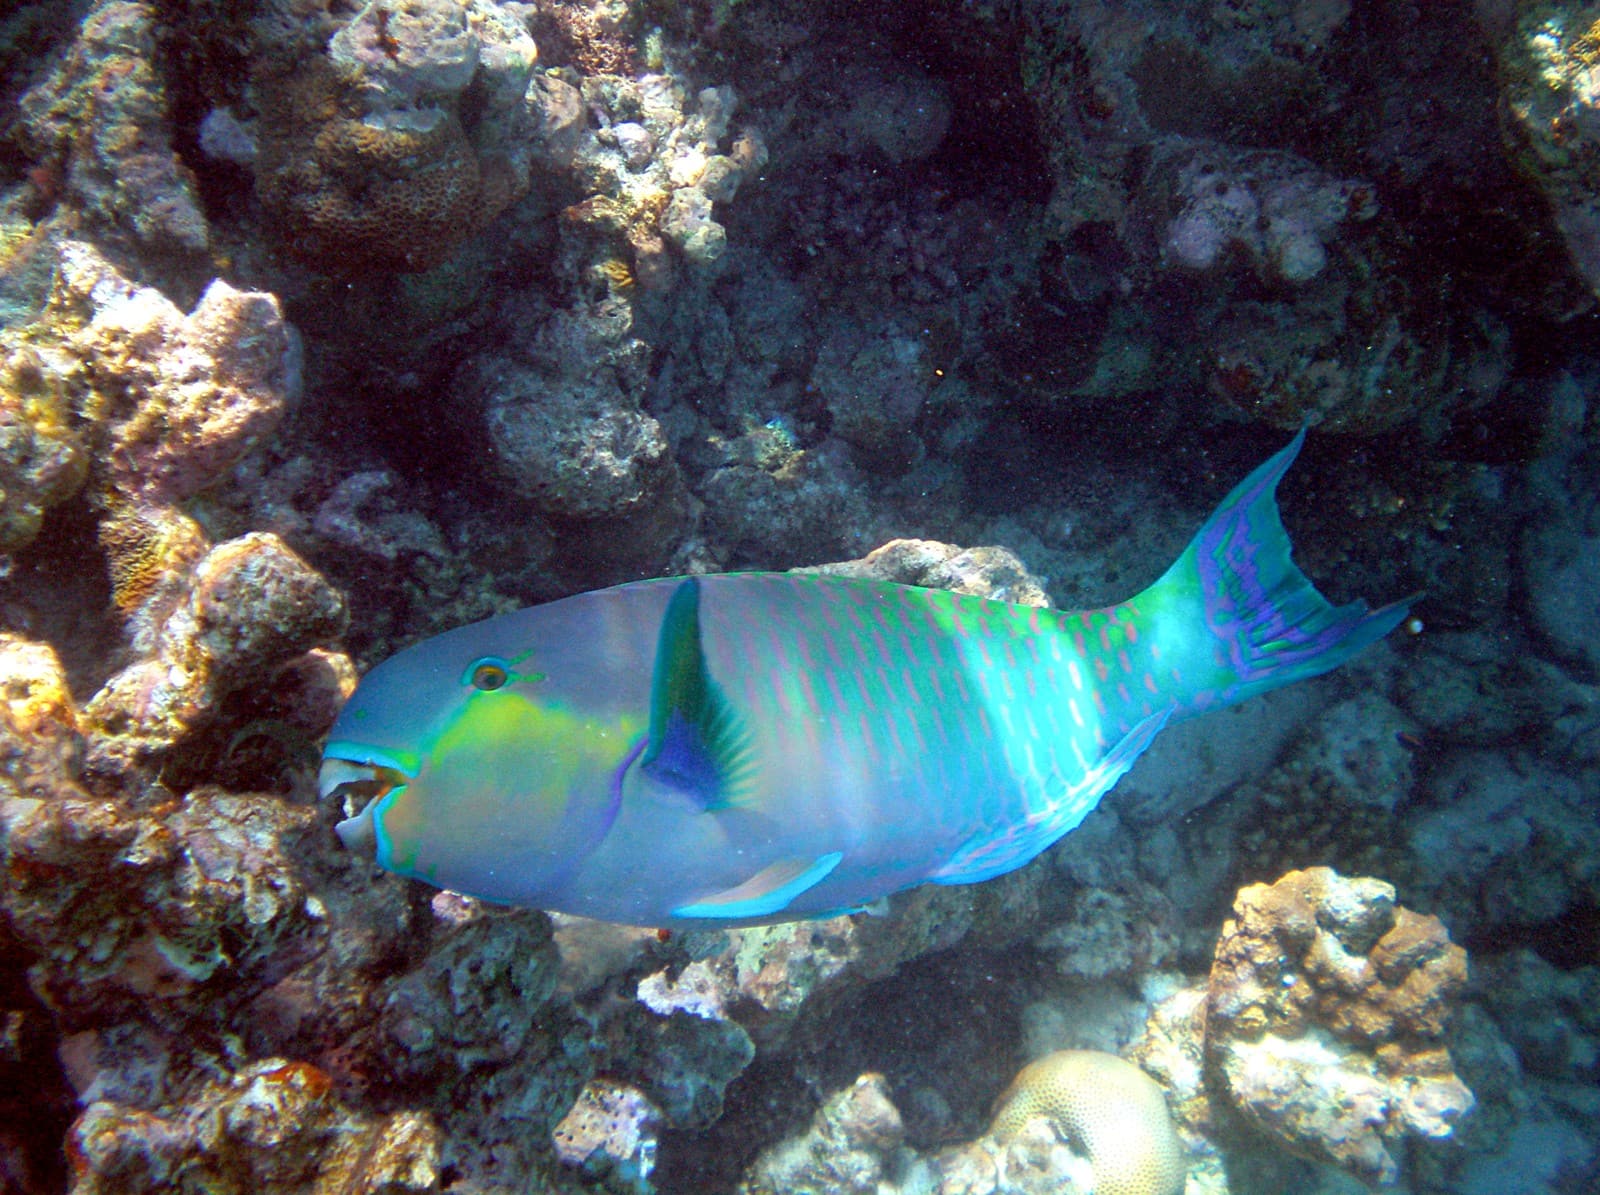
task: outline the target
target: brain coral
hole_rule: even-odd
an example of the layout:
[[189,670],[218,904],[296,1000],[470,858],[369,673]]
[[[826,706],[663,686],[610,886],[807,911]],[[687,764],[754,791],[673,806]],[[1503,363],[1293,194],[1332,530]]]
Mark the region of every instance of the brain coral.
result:
[[990,1132],[998,1140],[1013,1137],[1033,1118],[1044,1118],[1088,1156],[1095,1176],[1095,1195],[1175,1195],[1183,1189],[1186,1171],[1183,1147],[1173,1127],[1161,1087],[1137,1067],[1112,1054],[1095,1051],[1066,1050],[1053,1053],[1026,1066],[999,1100]]

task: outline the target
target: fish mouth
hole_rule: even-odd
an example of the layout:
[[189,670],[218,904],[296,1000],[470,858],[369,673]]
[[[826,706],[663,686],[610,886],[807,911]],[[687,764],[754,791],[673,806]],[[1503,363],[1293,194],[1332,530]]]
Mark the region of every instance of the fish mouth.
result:
[[403,789],[413,774],[375,752],[351,751],[345,754],[335,754],[331,752],[324,757],[318,776],[319,793],[323,799],[337,798],[346,817],[335,826],[335,832],[347,849],[369,858],[376,858],[379,846],[374,812],[382,799]]

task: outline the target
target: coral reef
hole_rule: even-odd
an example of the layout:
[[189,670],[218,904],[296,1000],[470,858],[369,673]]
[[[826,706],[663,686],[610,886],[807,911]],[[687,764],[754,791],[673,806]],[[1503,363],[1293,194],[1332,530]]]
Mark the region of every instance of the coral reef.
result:
[[1305,283],[1320,274],[1327,264],[1326,241],[1332,240],[1341,222],[1366,220],[1375,213],[1372,185],[1351,180],[1329,179],[1306,163],[1268,154],[1229,154],[1224,147],[1199,146],[1164,167],[1173,174],[1165,189],[1180,208],[1164,231],[1162,249],[1174,264],[1201,272],[1225,265],[1229,256],[1236,253],[1266,275],[1291,284]]
[[745,1195],[766,1195],[783,1191],[871,1193],[933,1191],[941,1195],[1064,1195],[1091,1191],[1108,1195],[1176,1195],[1184,1189],[1184,1148],[1173,1128],[1161,1088],[1135,1066],[1113,1055],[1091,1051],[1060,1051],[1024,1067],[1000,1099],[987,1132],[975,1140],[927,1155],[907,1146],[904,1121],[881,1074],[865,1074],[821,1103],[807,1130],[763,1152],[747,1170],[739,1189]]
[[79,417],[93,423],[106,443],[97,453],[110,505],[160,508],[187,500],[218,481],[243,455],[270,436],[303,387],[300,342],[272,294],[240,291],[220,280],[213,282],[187,317],[159,291],[130,283],[90,245],[70,241],[63,246],[58,284],[43,332],[66,332],[61,349],[69,359],[54,367],[64,373]]
[[[998,1097],[1019,1059],[1093,1059],[1094,1095],[1170,1112],[1191,1192],[1324,1195],[1391,1181],[1413,1193],[1583,1195],[1600,1180],[1596,783],[1600,781],[1599,440],[1594,306],[1600,283],[1596,6],[1545,0],[1449,5],[1071,0],[793,5],[763,0],[259,0],[88,0],[10,6],[0,27],[0,587],[0,1188],[26,1195],[160,1191],[663,1191],[1080,1192],[1116,1184],[1092,1133]],[[588,586],[650,574],[819,565],[825,571],[1081,608],[1126,595],[1159,575],[1226,476],[1308,422],[1307,482],[1283,511],[1308,570],[1345,596],[1426,591],[1412,626],[1352,671],[1165,735],[1087,822],[1031,867],[987,885],[910,892],[865,915],[737,931],[660,935],[421,892],[340,851],[309,778],[318,743],[361,669],[423,635]]]
[[147,759],[164,752],[213,716],[225,695],[249,685],[264,682],[296,657],[335,638],[343,629],[348,615],[342,597],[273,534],[253,533],[214,547],[195,564],[169,609],[166,601],[147,597],[136,645],[149,655],[115,674],[86,704],[84,714],[102,750],[133,759]]
[[261,112],[252,161],[257,193],[290,251],[320,270],[342,276],[369,271],[418,271],[439,264],[464,240],[476,234],[528,190],[533,163],[528,144],[531,119],[523,101],[538,51],[512,7],[372,0],[332,35],[323,54],[264,61],[255,84]]
[[1600,289],[1600,210],[1595,199],[1600,187],[1592,147],[1597,134],[1596,112],[1600,97],[1593,69],[1598,38],[1593,13],[1587,6],[1541,0],[1523,0],[1485,10],[1482,16],[1497,55],[1507,116],[1506,139],[1518,165],[1535,181],[1549,204],[1574,266],[1592,290]]
[[211,1190],[328,1195],[354,1188],[400,1193],[437,1191],[439,1178],[437,1130],[424,1118],[403,1110],[383,1117],[352,1109],[332,1094],[332,1080],[313,1065],[282,1059],[264,1059],[204,1083],[187,1097],[178,1116],[160,1117],[104,1099],[89,1103],[73,1128],[67,1144],[76,1169],[73,1191],[81,1195],[180,1189],[193,1186]]
[[42,799],[62,788],[74,776],[81,747],[78,716],[59,657],[50,646],[8,634],[0,635],[0,779],[5,797]]
[[1368,1183],[1394,1183],[1401,1172],[1394,1150],[1408,1136],[1446,1138],[1474,1103],[1472,1094],[1456,1076],[1444,1041],[1452,1009],[1466,982],[1466,953],[1451,943],[1440,921],[1396,906],[1393,887],[1378,880],[1343,878],[1329,868],[1314,868],[1241,890],[1218,943],[1208,987],[1205,1056],[1225,1098],[1250,1124],[1299,1152],[1335,1163]]
[[646,1188],[653,1166],[656,1147],[655,1129],[660,1113],[636,1088],[602,1079],[587,1082],[573,1106],[554,1130],[556,1153],[562,1162],[637,1188]]
[[69,194],[77,208],[108,230],[128,235],[159,253],[198,253],[207,247],[209,234],[192,174],[175,153],[166,85],[156,62],[157,4],[123,0],[100,0],[81,22],[75,41],[59,55],[48,75],[20,98],[25,148],[58,180],[50,185]]
[[0,551],[13,551],[30,543],[37,534],[46,511],[75,495],[87,479],[89,458],[81,435],[74,425],[72,402],[62,383],[35,351],[25,343],[0,342],[0,459]]
[[848,1195],[872,1195],[884,1189],[885,1178],[894,1177],[896,1157],[905,1137],[902,1121],[881,1076],[869,1073],[827,1099],[817,1111],[807,1133],[777,1145],[759,1157],[740,1188],[742,1195],[781,1195],[787,1191],[810,1195],[836,1191]]

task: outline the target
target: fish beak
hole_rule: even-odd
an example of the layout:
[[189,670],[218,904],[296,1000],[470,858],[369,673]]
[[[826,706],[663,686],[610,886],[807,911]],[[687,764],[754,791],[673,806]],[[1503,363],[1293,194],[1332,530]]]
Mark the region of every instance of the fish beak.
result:
[[335,828],[336,833],[346,849],[370,859],[375,859],[377,852],[377,836],[372,813],[375,801],[364,807],[358,815],[340,821]]
[[323,799],[338,798],[347,817],[336,825],[335,830],[345,848],[370,858],[375,858],[378,844],[373,812],[381,798],[404,786],[409,777],[398,768],[377,762],[360,762],[328,755],[324,760],[319,771],[319,792]]

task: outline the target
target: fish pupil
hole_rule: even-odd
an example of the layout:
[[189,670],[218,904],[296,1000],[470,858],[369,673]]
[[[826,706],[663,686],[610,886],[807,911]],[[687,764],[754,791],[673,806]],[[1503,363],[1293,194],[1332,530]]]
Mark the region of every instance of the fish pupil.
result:
[[478,690],[491,691],[499,689],[506,684],[508,677],[507,669],[503,666],[495,663],[484,662],[477,665],[472,672],[472,683]]

